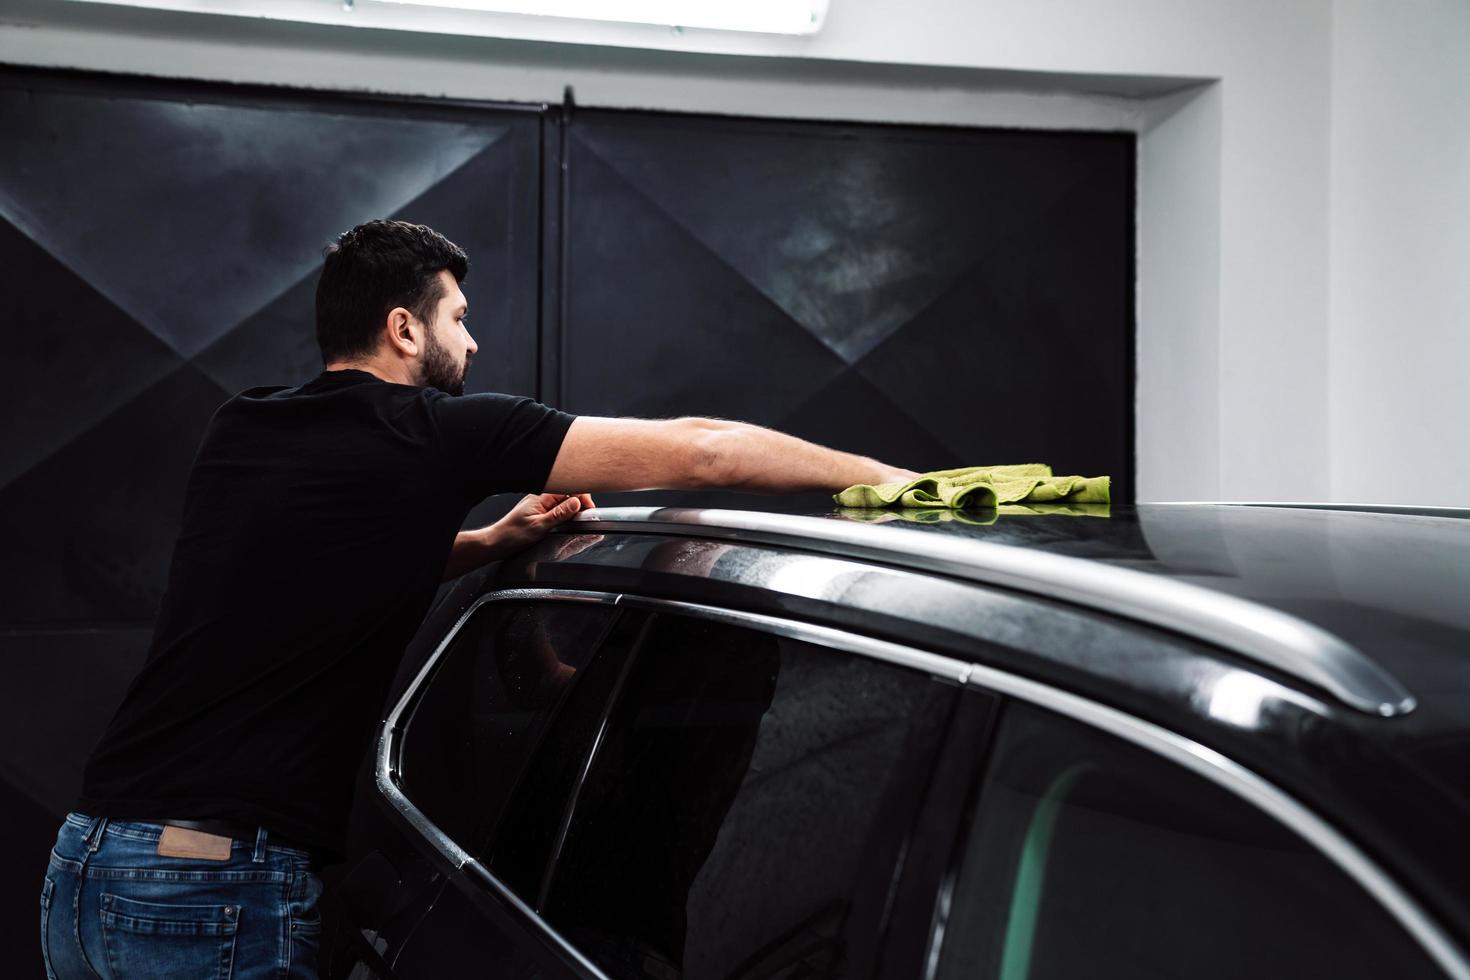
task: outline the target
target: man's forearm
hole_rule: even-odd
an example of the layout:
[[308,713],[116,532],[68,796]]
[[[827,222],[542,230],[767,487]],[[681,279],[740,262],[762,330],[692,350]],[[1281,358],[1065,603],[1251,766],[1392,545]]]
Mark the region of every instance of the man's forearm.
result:
[[716,445],[721,486],[756,493],[790,493],[814,491],[838,492],[855,484],[874,484],[904,478],[911,472],[884,464],[874,459],[821,446],[781,432],[746,423],[720,420]]

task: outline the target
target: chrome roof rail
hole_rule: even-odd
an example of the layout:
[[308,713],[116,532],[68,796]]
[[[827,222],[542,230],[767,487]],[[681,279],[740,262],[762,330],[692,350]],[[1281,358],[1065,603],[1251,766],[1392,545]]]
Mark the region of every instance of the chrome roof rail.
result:
[[1096,609],[1181,633],[1223,648],[1325,690],[1345,706],[1376,716],[1393,717],[1413,710],[1415,699],[1394,676],[1342,639],[1302,619],[1264,605],[1180,581],[1096,561],[979,540],[960,540],[917,530],[816,517],[721,509],[617,507],[594,509],[558,526],[559,533],[647,532],[785,545],[869,558],[891,565],[938,573]]

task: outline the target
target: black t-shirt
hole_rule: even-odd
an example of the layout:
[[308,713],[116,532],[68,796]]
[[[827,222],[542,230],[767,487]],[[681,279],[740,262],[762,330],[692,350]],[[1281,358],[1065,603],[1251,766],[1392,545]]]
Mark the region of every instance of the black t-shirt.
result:
[[541,491],[573,417],[529,398],[497,394],[448,395],[436,389],[386,382],[365,371],[326,371],[304,386],[249,388],[222,405],[209,424],[189,477],[183,522],[147,660],[87,764],[78,811],[118,819],[232,819],[259,824],[330,855],[341,855],[355,777],[402,654],[437,591],[454,538],[470,508],[491,493]]

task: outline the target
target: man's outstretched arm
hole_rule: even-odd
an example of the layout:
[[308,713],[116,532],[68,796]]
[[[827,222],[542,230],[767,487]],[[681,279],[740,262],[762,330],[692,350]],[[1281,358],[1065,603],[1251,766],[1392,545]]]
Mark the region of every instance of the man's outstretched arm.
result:
[[666,420],[654,420],[581,416],[571,423],[542,493],[526,495],[506,517],[487,527],[458,533],[444,572],[445,581],[517,552],[543,537],[552,527],[595,505],[589,492],[654,489],[723,489],[772,494],[823,491],[834,493],[858,483],[874,484],[914,479],[919,473],[887,465],[871,458],[828,448],[777,431],[742,422],[692,417]]
[[771,494],[822,491],[834,493],[858,483],[876,484],[917,478],[919,473],[885,464],[871,458],[825,447],[773,430],[742,422],[701,418],[655,420],[580,416],[570,426],[547,481],[546,491],[561,493],[654,489],[724,489]]

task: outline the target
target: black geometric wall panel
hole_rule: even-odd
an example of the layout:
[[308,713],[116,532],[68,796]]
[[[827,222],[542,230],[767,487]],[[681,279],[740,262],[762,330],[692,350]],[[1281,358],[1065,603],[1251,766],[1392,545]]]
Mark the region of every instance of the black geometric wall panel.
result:
[[349,227],[364,214],[378,216],[398,211],[498,138],[499,128],[307,109],[14,90],[5,92],[0,111],[7,123],[8,150],[0,162],[0,211],[31,238],[185,357],[195,354],[318,268],[323,235]]
[[849,126],[585,111],[570,122],[564,317],[559,346],[562,406],[579,414],[709,415],[750,421],[920,470],[981,463],[1043,461],[1066,473],[1111,474],[1119,501],[1132,496],[1133,140],[1131,136]]
[[0,393],[0,412],[17,423],[0,452],[0,518],[12,555],[1,573],[0,626],[150,624],[164,583],[185,478],[204,425],[218,404],[244,387],[304,382],[322,369],[314,340],[313,297],[323,246],[341,231],[372,216],[400,217],[430,224],[468,249],[473,269],[465,288],[475,315],[492,332],[471,376],[472,389],[535,393],[540,125],[536,114],[351,103],[186,98],[182,92],[116,95],[31,84],[0,89],[7,152],[0,156],[0,274],[11,295],[26,297],[10,326],[14,382]]
[[[245,387],[306,382],[322,369],[314,337],[314,292],[324,246],[344,230],[371,217],[393,217],[429,224],[468,250],[472,271],[464,286],[480,346],[468,388],[536,394],[541,126],[538,111],[430,105],[7,72],[0,79],[0,286],[11,300],[6,325],[9,379],[0,394],[7,435],[0,443],[0,535],[6,543],[0,578],[0,736],[0,800],[13,815],[32,814],[37,836],[17,843],[0,910],[31,909],[56,819],[73,801],[83,761],[143,659],[166,578],[188,473],[204,426],[219,404]],[[27,932],[20,950],[0,949],[4,961],[29,963],[35,939]]]

